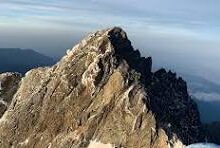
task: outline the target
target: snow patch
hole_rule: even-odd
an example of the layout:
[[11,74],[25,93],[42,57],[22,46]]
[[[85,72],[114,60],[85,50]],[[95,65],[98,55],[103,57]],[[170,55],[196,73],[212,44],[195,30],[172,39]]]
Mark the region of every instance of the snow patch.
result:
[[53,144],[49,143],[47,147],[47,148],[51,148],[52,146],[51,145]]
[[4,105],[4,106],[8,106],[7,102],[5,102],[1,97],[0,99],[0,103]]
[[[26,77],[33,71],[31,70],[30,70],[25,73],[25,77]],[[22,79],[23,79],[23,78],[22,77]]]
[[147,100],[147,95],[145,91],[141,90],[138,91],[139,97],[138,104],[142,104],[143,102],[143,100]]
[[[2,81],[0,81],[0,90],[1,91],[3,90],[2,85]],[[0,92],[0,94],[2,93]]]
[[183,145],[181,141],[177,139],[174,139],[174,141],[170,141],[172,142],[168,144],[168,147],[171,148],[186,148],[185,145]]
[[82,84],[86,86],[90,86],[92,91],[92,93],[95,88],[95,84],[94,84],[96,76],[97,76],[101,69],[99,68],[98,63],[100,59],[98,56],[94,61],[94,62],[90,64],[87,70],[83,73],[82,78]]
[[29,138],[26,139],[26,140],[18,144],[21,146],[27,145],[29,141]]
[[113,47],[109,42],[107,48],[105,52],[108,53],[114,52],[113,51]]
[[152,127],[151,126],[151,130],[155,133],[156,133],[156,129]]
[[128,108],[130,103],[129,100],[129,93],[133,90],[135,86],[133,85],[131,85],[125,93],[124,92],[123,99],[121,99],[126,101],[126,104],[129,104],[127,105],[125,105],[125,112],[129,114],[133,117],[134,117],[133,113],[128,109],[130,108]]
[[67,49],[66,53],[67,55],[71,55],[71,49]]
[[196,143],[198,144],[193,144],[186,147],[187,148],[220,148],[220,145],[216,145],[211,143]]
[[112,144],[108,143],[109,144],[104,144],[95,140],[94,141],[90,141],[90,143],[88,147],[89,148],[114,148],[114,146]]
[[0,119],[0,124],[3,123],[7,123],[8,120],[6,118],[6,114],[4,114]]

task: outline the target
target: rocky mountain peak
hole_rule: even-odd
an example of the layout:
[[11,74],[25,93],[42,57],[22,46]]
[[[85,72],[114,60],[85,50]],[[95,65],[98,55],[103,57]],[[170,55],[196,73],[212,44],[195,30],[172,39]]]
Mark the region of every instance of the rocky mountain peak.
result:
[[134,50],[124,31],[121,28],[116,27],[91,34],[70,50],[68,50],[66,55],[55,66],[35,69],[28,72],[22,80],[18,90],[14,96],[11,104],[0,120],[0,147],[9,147],[13,146],[18,147],[67,147],[82,148],[87,147],[91,148],[100,146],[113,147],[143,148],[148,147],[157,148],[180,147],[202,140],[202,136],[201,125],[197,108],[195,104],[188,95],[186,83],[181,78],[177,78],[175,74],[171,72],[167,72],[163,69],[156,72],[151,72],[152,60],[150,57],[146,58],[141,56],[139,50]]

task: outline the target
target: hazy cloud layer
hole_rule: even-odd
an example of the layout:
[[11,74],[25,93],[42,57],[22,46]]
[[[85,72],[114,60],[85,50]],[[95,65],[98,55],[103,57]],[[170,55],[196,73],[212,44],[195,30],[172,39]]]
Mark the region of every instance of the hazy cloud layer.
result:
[[205,101],[210,102],[220,101],[220,94],[216,93],[209,93],[201,92],[197,92],[193,94],[196,98],[197,99],[201,101]]

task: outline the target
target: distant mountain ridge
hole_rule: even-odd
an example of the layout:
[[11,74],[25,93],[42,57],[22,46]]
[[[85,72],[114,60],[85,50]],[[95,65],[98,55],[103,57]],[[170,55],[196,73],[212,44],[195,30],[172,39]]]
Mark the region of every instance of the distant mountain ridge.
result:
[[[215,93],[220,94],[220,85],[217,83],[211,81],[199,76],[192,75],[186,74],[182,74],[182,75],[186,80],[187,82],[188,80],[188,84],[191,90],[189,91],[195,92],[200,91],[208,93]],[[220,101],[220,98],[219,99]]]
[[31,49],[10,48],[0,48],[0,73],[7,72],[18,72],[23,74],[29,70],[37,67],[44,66],[50,66],[54,64],[55,62],[55,60],[53,58],[46,56]]

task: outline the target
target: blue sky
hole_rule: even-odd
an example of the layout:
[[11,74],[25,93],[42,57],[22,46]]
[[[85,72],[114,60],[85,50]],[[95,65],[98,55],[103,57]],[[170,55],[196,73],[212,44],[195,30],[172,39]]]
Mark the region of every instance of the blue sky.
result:
[[1,11],[0,16],[1,20],[0,25],[3,26],[29,27],[44,28],[50,28],[52,27],[58,29],[66,28],[70,29],[81,29],[83,30],[100,28],[108,26],[120,25],[130,29],[158,30],[156,31],[177,33],[191,35],[200,35],[202,32],[208,36],[199,36],[207,38],[217,37],[219,33],[220,17],[220,0],[178,0],[180,1],[172,0],[128,0],[113,0],[109,1],[105,0],[82,0],[78,1],[64,0],[37,0],[33,1],[29,0],[1,0],[0,5]]
[[220,70],[215,66],[220,64],[220,8],[220,0],[127,0],[82,0],[78,1],[62,0],[0,0],[0,43],[1,47],[9,47],[32,48],[48,55],[55,56],[59,56],[63,55],[66,49],[70,48],[89,32],[108,27],[115,26],[121,26],[126,30],[133,43],[136,48],[140,48],[143,54],[152,56],[155,61],[156,65],[161,65],[161,63],[168,67],[175,69],[185,69],[190,72],[197,73],[205,77],[212,75],[213,80],[220,80]]

